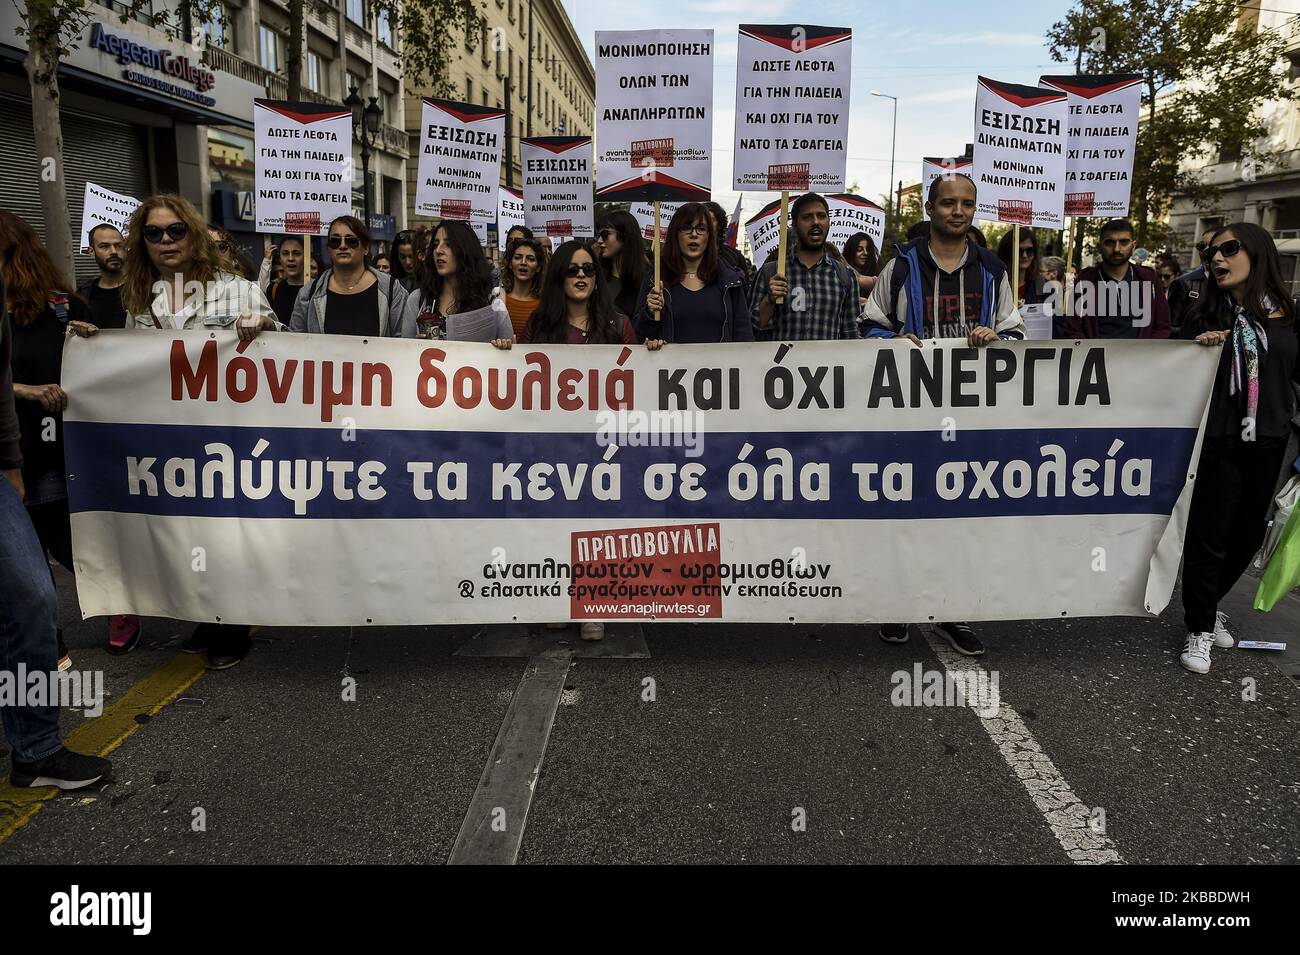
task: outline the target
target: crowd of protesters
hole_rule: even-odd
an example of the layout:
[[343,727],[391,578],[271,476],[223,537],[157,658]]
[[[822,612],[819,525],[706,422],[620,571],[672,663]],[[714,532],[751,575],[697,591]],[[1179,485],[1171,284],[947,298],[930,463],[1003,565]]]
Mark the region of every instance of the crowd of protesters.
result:
[[[1241,576],[1262,540],[1270,497],[1283,467],[1298,382],[1295,310],[1271,236],[1257,226],[1238,223],[1207,230],[1198,240],[1201,267],[1180,276],[1176,261],[1160,257],[1154,269],[1135,261],[1133,228],[1122,219],[1101,226],[1097,261],[1072,278],[1063,258],[1041,255],[1033,229],[1007,233],[992,252],[974,221],[976,185],[963,175],[935,179],[925,200],[928,217],[888,256],[863,232],[832,248],[828,202],[815,192],[794,198],[785,261],[773,254],[757,268],[727,241],[727,213],[715,203],[684,203],[669,220],[657,278],[637,219],[625,211],[611,212],[599,225],[596,241],[568,240],[553,248],[520,225],[509,230],[500,269],[493,268],[472,228],[458,221],[398,234],[389,252],[372,254],[367,226],[349,215],[329,223],[325,262],[309,261],[310,249],[295,235],[265,245],[260,268],[247,261],[232,236],[206,224],[192,204],[175,195],[152,196],[137,207],[124,233],[100,224],[86,237],[100,276],[76,290],[21,217],[0,211],[0,278],[4,297],[0,339],[0,557],[7,579],[0,602],[0,667],[51,670],[70,665],[58,621],[50,559],[75,573],[63,456],[61,358],[67,332],[90,338],[100,329],[230,329],[246,340],[267,331],[435,339],[454,338],[466,315],[488,316],[492,345],[644,344],[648,349],[725,342],[902,338],[921,348],[928,339],[957,339],[979,349],[1028,337],[1022,312],[1047,303],[1057,338],[1190,339],[1221,350],[1186,533],[1183,595],[1187,638],[1180,662],[1195,673],[1210,670],[1210,648],[1233,646],[1219,603]],[[14,784],[83,786],[107,772],[107,761],[64,750],[50,708],[4,707],[4,730],[14,751]],[[206,654],[213,669],[233,667],[250,651],[250,627],[202,623],[182,649]],[[106,650],[120,655],[140,645],[140,619],[120,614],[107,619]],[[956,651],[976,657],[985,651],[971,625],[956,620],[935,625]],[[891,644],[909,639],[909,623],[889,623],[879,633]],[[587,622],[581,636],[598,641],[604,624]]]

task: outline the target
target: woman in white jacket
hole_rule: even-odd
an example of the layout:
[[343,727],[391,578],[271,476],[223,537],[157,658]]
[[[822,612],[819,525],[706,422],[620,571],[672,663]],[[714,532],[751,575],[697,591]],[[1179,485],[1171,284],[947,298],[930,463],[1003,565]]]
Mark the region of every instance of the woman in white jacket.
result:
[[[130,218],[121,297],[127,316],[126,328],[166,330],[234,328],[241,340],[250,340],[263,331],[280,329],[268,301],[255,283],[220,269],[222,257],[197,210],[185,199],[176,195],[160,195],[147,198]],[[251,647],[249,626],[200,623],[182,649],[196,653],[207,651],[211,669],[226,669],[239,663]],[[92,325],[72,330],[89,338],[96,330]]]

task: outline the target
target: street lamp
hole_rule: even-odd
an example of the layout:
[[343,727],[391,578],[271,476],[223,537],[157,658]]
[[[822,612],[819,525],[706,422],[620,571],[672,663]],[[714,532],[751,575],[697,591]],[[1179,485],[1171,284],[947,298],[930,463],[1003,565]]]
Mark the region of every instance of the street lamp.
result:
[[[889,181],[891,189],[894,189],[894,171],[896,136],[897,104],[897,97],[875,90],[871,90],[869,95],[890,99],[893,103],[893,131],[891,135],[891,153]],[[890,235],[890,228],[896,217],[894,210],[895,202],[891,196],[890,208],[886,210],[887,214],[886,229],[886,236]],[[881,249],[882,255],[885,250]]]
[[363,170],[363,206],[366,229],[371,228],[371,191],[369,175],[369,163],[370,153],[377,143],[381,129],[382,109],[374,96],[368,97],[369,103],[363,105],[363,100],[356,87],[351,87],[349,95],[342,103],[351,110],[354,140],[360,145]]

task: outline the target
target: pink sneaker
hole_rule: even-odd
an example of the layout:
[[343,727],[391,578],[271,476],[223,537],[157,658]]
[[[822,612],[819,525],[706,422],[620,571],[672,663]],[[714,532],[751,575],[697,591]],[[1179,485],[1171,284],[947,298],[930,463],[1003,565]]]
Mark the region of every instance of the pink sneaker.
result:
[[132,651],[139,645],[142,634],[142,628],[139,617],[135,615],[110,615],[108,619],[108,627],[109,635],[106,650],[112,655],[123,655]]

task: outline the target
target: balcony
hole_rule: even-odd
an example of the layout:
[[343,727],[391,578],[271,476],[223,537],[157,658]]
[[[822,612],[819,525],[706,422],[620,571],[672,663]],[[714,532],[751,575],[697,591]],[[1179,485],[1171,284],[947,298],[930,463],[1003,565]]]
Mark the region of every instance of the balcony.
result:
[[[214,69],[233,75],[257,85],[266,91],[267,98],[282,100],[287,98],[287,79],[285,75],[272,72],[258,65],[245,60],[225,50],[215,47],[209,47],[204,54],[204,61]],[[301,91],[302,100],[318,104],[339,105],[339,100],[324,96],[309,89],[304,85]]]
[[338,40],[338,15],[334,9],[327,7],[319,7],[314,4],[307,4],[307,20],[309,24],[323,34],[334,40]]
[[368,31],[362,27],[345,18],[344,22],[345,28],[345,46],[350,50],[367,61],[370,59],[373,45],[371,37]]
[[386,124],[381,124],[379,148],[407,159],[410,155],[410,136],[405,130]]

